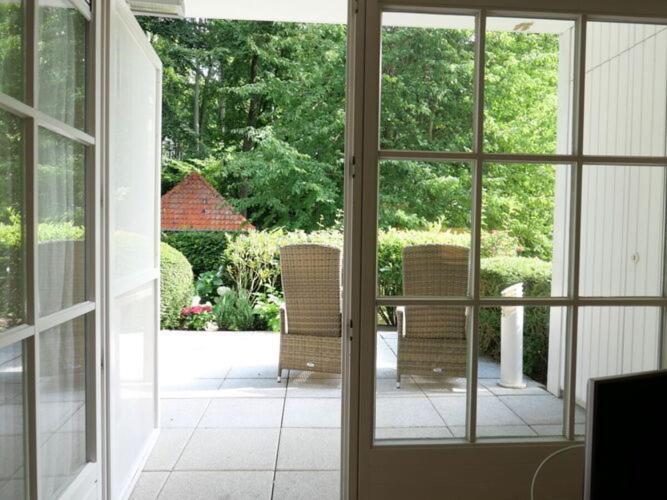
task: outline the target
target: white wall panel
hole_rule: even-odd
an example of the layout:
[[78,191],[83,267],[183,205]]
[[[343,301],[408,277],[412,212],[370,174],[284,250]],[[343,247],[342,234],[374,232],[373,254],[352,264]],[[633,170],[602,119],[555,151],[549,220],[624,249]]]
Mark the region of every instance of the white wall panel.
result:
[[[662,258],[664,225],[665,171],[661,167],[586,166],[583,174],[581,235],[580,290],[581,295],[606,296],[661,295]],[[584,151],[589,154],[612,155],[665,155],[667,131],[667,31],[666,27],[603,23],[589,23],[586,74]],[[645,308],[580,308],[580,340],[577,364],[577,399],[584,404],[586,383],[589,377],[637,371],[656,367],[658,340],[657,310]],[[554,236],[553,291],[562,290],[566,282],[567,221],[569,174],[557,170]],[[548,389],[558,394],[563,388],[563,361],[565,318],[552,314],[550,327]],[[558,149],[565,147],[571,135],[571,120],[559,119]],[[570,57],[572,32],[561,34],[561,62]],[[560,82],[559,89],[560,109],[567,109],[570,82]]]

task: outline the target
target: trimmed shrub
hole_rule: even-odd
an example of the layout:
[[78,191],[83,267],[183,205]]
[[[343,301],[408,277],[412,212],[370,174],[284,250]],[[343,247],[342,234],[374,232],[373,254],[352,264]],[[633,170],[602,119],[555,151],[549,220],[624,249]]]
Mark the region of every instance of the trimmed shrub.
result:
[[182,309],[190,304],[193,291],[193,276],[192,267],[183,254],[164,242],[160,246],[160,291],[161,295],[160,314],[160,325],[162,329],[175,329],[180,327],[180,317]]
[[224,253],[229,240],[239,234],[245,234],[245,231],[163,231],[161,234],[161,240],[178,250],[187,258],[191,265],[195,277],[204,272],[211,271],[216,271],[225,264],[224,257]]
[[[499,296],[503,289],[521,281],[524,286],[524,296],[537,297],[549,297],[551,290],[551,264],[536,258],[509,257],[498,257],[481,260],[480,291],[483,296]],[[524,307],[524,334],[523,349],[524,373],[537,381],[546,382],[548,358],[548,344],[550,313],[549,307]],[[480,352],[497,361],[500,361],[500,333],[501,313],[500,308],[484,308],[480,313],[480,331],[479,342]]]
[[342,233],[334,231],[323,231],[308,233],[298,231],[287,233],[281,230],[272,231],[253,231],[235,238],[228,237],[228,243],[225,252],[225,270],[227,278],[236,289],[248,291],[255,305],[257,294],[267,293],[275,289],[280,289],[280,260],[279,251],[281,246],[293,243],[321,243],[342,247]]

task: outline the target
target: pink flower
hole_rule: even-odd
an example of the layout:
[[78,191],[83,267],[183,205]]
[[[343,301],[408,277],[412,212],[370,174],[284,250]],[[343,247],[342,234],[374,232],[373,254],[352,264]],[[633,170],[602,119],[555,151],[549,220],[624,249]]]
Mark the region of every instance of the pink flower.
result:
[[188,316],[195,315],[212,312],[212,307],[209,305],[197,305],[195,306],[186,307],[181,310],[181,316]]

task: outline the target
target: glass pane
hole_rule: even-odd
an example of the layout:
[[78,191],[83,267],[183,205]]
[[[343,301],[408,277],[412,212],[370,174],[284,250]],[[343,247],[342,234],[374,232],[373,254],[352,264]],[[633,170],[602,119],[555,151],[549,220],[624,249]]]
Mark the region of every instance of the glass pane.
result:
[[25,321],[26,304],[25,245],[25,230],[23,217],[24,205],[23,195],[24,191],[23,168],[23,120],[0,109],[0,332]]
[[591,296],[661,296],[665,215],[665,171],[664,167],[610,166],[584,166],[582,192],[580,268],[580,294]]
[[647,25],[627,23],[588,22],[587,29],[585,103],[584,152],[588,154],[664,156],[667,133],[665,109],[667,104],[667,27],[660,25]]
[[470,236],[471,175],[469,164],[461,163],[418,162],[408,161],[384,161],[380,163],[378,241],[378,295],[394,295],[463,296],[467,295]]
[[[155,283],[151,282],[114,300],[111,330],[112,353],[119,361],[118,368],[110,373],[110,435],[114,436],[115,453],[112,454],[111,467],[119,477],[132,477],[134,464],[133,457],[140,456],[154,428],[155,416],[154,386],[155,382],[155,317]],[[177,377],[182,384],[186,380],[182,362],[171,371],[170,377]],[[200,367],[202,358],[199,352]]]
[[573,67],[573,44],[574,22],[561,20],[491,17],[487,20],[485,84],[485,98],[484,147],[487,152],[550,154],[570,152],[571,148],[570,118],[571,114]]
[[[481,296],[502,296],[505,288],[518,283],[524,284],[519,296],[534,297],[566,295],[565,269],[563,260],[567,250],[565,238],[569,221],[569,166],[541,164],[486,164],[483,171],[482,218],[483,233],[488,243],[484,245],[481,263]],[[552,262],[554,278],[552,283]]]
[[39,442],[41,447],[40,472],[42,492],[45,498],[55,498],[69,484],[86,462],[86,409],[85,392],[86,388],[85,373],[85,319],[81,317],[39,334],[40,376],[39,383],[40,419],[40,438]]
[[[157,156],[156,139],[160,134],[156,118],[160,113],[160,101],[155,99],[155,89],[159,84],[158,75],[153,64],[149,64],[143,51],[138,51],[134,40],[130,37],[117,37],[115,50],[125,55],[121,60],[111,59],[111,72],[117,76],[111,81],[111,96],[115,97],[118,105],[110,110],[110,226],[111,234],[110,251],[111,279],[116,280],[159,266],[155,244],[157,231],[155,215],[152,208],[159,200],[155,201],[156,187],[161,182],[155,167],[159,160]],[[140,126],[127,127],[126,123],[142,124]]]
[[23,37],[24,15],[23,1],[19,0],[0,0],[0,92],[20,100],[24,99],[23,52],[24,42]]
[[[579,310],[578,329],[576,394],[578,422],[584,422],[583,414],[586,407],[588,382],[590,378],[606,376],[627,374],[658,369],[660,352],[660,309],[655,307],[586,307]],[[577,434],[584,434],[584,425],[576,427]]]
[[24,440],[25,442],[24,417],[24,370],[23,349],[22,342],[0,349],[0,450],[2,450],[2,460],[0,460],[0,500],[10,500],[27,498],[26,494]]
[[459,426],[465,426],[466,404],[466,335],[467,313],[464,307],[434,306],[407,306],[397,308],[395,314],[396,326],[386,324],[379,309],[376,342],[376,392],[375,439],[441,439],[456,436]]
[[39,311],[42,316],[81,302],[85,299],[85,185],[85,146],[64,138],[44,129],[39,129],[38,199],[38,235]]
[[38,80],[37,84],[38,94],[38,108],[52,117],[77,128],[85,129],[85,41],[87,22],[84,16],[67,0],[41,0],[38,6]]
[[551,366],[550,344],[551,330],[565,325],[566,309],[557,307],[503,307],[499,308],[484,308],[480,311],[478,377],[477,434],[481,437],[508,437],[515,436],[532,437],[548,435],[562,435],[563,403],[560,390],[548,384],[548,379],[558,367],[558,362]]
[[380,146],[384,149],[457,151],[471,151],[473,141],[474,17],[405,13],[384,13],[382,17],[382,60],[381,93]]

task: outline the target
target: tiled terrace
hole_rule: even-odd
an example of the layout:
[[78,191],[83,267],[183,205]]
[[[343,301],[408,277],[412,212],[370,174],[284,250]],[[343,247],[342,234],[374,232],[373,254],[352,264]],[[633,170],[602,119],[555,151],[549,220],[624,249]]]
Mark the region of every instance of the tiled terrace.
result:
[[[160,337],[162,431],[131,499],[201,499],[205,498],[258,499],[338,499],[339,486],[341,377],[293,370],[279,385],[276,380],[279,337],[276,333],[244,332],[238,333],[162,332]],[[386,332],[379,335],[377,361],[377,437],[382,438],[443,438],[463,435],[465,419],[465,386],[461,383],[438,382],[418,377],[403,377],[401,389],[395,387],[396,333]],[[532,380],[524,390],[503,389],[497,386],[499,366],[483,359],[480,364],[479,434],[528,436],[561,433],[562,403]],[[583,423],[583,413],[577,416]]]

